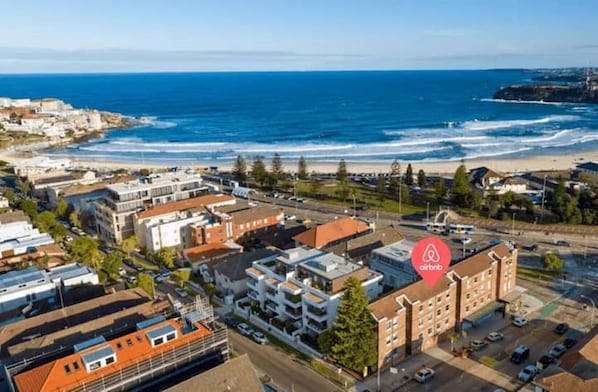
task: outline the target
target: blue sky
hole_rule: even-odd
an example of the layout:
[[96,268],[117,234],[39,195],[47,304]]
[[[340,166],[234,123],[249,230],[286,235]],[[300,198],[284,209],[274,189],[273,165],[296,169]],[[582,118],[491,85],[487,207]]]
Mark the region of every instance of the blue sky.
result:
[[526,67],[598,66],[598,34],[595,26],[598,13],[598,1],[514,0],[486,1],[462,0],[412,1],[292,0],[223,0],[217,1],[185,0],[53,1],[30,0],[6,2],[1,9],[8,10],[0,26],[0,73],[198,71],[285,70],[383,69],[464,69]]

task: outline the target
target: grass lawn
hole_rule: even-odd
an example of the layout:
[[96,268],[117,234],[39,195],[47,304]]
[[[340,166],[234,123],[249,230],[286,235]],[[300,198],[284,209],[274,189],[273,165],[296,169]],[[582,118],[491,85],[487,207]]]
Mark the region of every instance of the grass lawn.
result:
[[159,267],[154,264],[150,263],[147,262],[136,257],[133,256],[131,257],[135,263],[140,265],[146,270],[150,270],[158,272],[160,271]]
[[559,271],[551,271],[536,269],[527,268],[521,267],[517,267],[517,276],[522,279],[529,280],[534,282],[538,282],[543,281],[548,283],[552,282],[556,278],[560,278],[563,274]]

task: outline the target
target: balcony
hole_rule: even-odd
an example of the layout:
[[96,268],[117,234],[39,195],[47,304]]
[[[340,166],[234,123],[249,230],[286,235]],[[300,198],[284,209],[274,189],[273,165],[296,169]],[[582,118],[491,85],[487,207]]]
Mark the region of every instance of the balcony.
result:
[[302,289],[301,287],[289,281],[287,281],[281,284],[281,286],[282,290],[286,293],[288,293],[292,295],[298,295],[301,293]]
[[325,322],[318,322],[311,320],[310,319],[307,323],[307,327],[318,333],[320,333],[324,332],[327,328],[327,323]]
[[316,308],[312,306],[307,306],[306,311],[309,315],[309,317],[315,320],[316,321],[321,322],[327,320],[328,313],[327,313],[326,309],[322,309]]
[[273,289],[278,290],[278,287],[280,283],[282,283],[281,281],[275,278],[269,278],[265,280],[267,287],[269,287]]
[[285,306],[284,309],[284,313],[290,317],[295,320],[301,319],[302,317],[302,312],[300,308],[298,309],[294,309],[288,306]]
[[276,302],[277,300],[277,291],[273,290],[268,288],[266,291],[266,297],[271,300]]
[[254,279],[248,279],[247,284],[247,286],[249,289],[258,290],[259,284],[258,286],[258,281],[257,281]]
[[254,300],[258,301],[260,300],[259,295],[260,294],[256,291],[251,289],[249,289],[247,293],[248,297]]
[[275,313],[278,313],[278,305],[276,302],[268,300],[265,305],[266,309],[271,311]]
[[246,272],[248,276],[257,280],[261,279],[265,274],[257,269],[252,267],[247,269]]
[[293,295],[288,293],[284,293],[284,301],[285,305],[286,305],[293,308],[297,308],[301,307],[302,303],[301,302],[301,296],[299,295]]
[[327,304],[327,300],[311,293],[306,293],[302,296],[306,304],[310,305],[317,308],[324,308]]

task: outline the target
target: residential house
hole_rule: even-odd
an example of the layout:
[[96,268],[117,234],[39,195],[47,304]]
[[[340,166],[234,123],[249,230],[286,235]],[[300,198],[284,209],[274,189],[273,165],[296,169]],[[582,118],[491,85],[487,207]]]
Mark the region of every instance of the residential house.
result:
[[32,185],[32,195],[44,201],[48,201],[48,189],[53,188],[64,188],[79,184],[90,184],[98,181],[94,172],[89,171],[83,174],[77,173],[71,173],[59,174],[54,176],[41,178],[31,181]]
[[522,194],[531,193],[528,189],[528,185],[529,181],[521,177],[517,176],[513,176],[504,178],[496,182],[490,187],[485,187],[483,190],[483,196],[487,197],[493,188],[494,193],[497,195],[502,195],[508,192],[513,192],[517,194]]
[[253,261],[257,261],[261,263],[267,263],[273,261],[278,257],[279,253],[272,249],[263,248],[247,252],[240,253],[225,257],[212,265],[216,287],[226,297],[231,296],[236,300],[246,296],[247,292],[247,282],[249,278],[245,271],[252,266]]
[[215,242],[197,246],[182,250],[182,259],[190,265],[194,272],[198,272],[200,265],[205,264],[209,265],[226,257],[242,252],[243,247],[233,242],[219,243],[221,242]]
[[[31,251],[37,246],[55,243],[53,239],[48,233],[42,233],[29,222],[29,219],[21,221],[14,221],[6,223],[0,223],[0,258],[5,258],[25,254]],[[2,215],[14,217],[18,217],[19,214],[10,213]]]
[[245,271],[249,277],[247,284],[249,298],[259,303],[260,307],[281,321],[291,323],[299,330],[314,336],[332,327],[343,292],[345,282],[352,276],[360,280],[369,298],[376,299],[382,292],[381,275],[362,266],[337,255],[306,247],[299,247],[284,251],[273,261],[256,261]]
[[468,176],[470,183],[479,189],[486,189],[503,179],[504,175],[498,173],[486,167],[478,167],[470,170]]
[[203,183],[200,175],[190,171],[184,172],[177,171],[157,174],[153,174],[147,177],[142,177],[137,180],[121,183],[108,185],[108,196],[100,201],[96,202],[94,211],[98,234],[101,239],[111,243],[119,243],[123,240],[135,234],[134,215],[141,209],[149,205],[155,206],[185,199],[189,199],[209,193],[211,187]]
[[404,238],[394,226],[391,225],[383,229],[377,230],[369,234],[367,234],[327,248],[326,250],[339,255],[345,257],[354,262],[367,264],[372,255],[374,250],[375,250],[400,241]]
[[317,249],[322,249],[336,245],[348,240],[371,233],[373,230],[369,225],[358,219],[351,217],[346,217],[314,227],[299,234],[293,238],[296,242],[296,246],[306,246]]
[[17,163],[14,168],[16,176],[23,177],[27,177],[28,179],[47,172],[58,171],[62,172],[66,169],[71,167],[71,160],[66,158],[62,159],[53,159],[43,156],[38,156],[33,158]]
[[586,173],[597,178],[598,178],[598,163],[594,162],[585,162],[585,163],[577,165],[576,170],[580,173]]
[[564,391],[587,392],[593,392],[598,390],[598,326],[596,326],[578,342],[571,351],[566,353],[557,363],[543,370],[532,382],[535,392],[549,392]]

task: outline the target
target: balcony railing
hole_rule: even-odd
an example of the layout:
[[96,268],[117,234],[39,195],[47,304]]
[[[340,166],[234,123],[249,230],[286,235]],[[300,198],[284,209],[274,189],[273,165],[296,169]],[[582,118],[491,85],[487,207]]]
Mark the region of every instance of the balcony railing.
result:
[[276,313],[278,312],[278,304],[274,302],[270,301],[267,301],[266,303],[266,307],[267,309],[272,311]]
[[259,300],[259,293],[257,291],[253,290],[248,290],[247,295],[248,293],[248,297],[252,299],[260,301]]
[[247,286],[250,288],[255,289],[259,288],[258,287],[257,281],[253,279],[249,279],[247,282]]
[[301,295],[294,295],[287,293],[285,293],[285,300],[287,300],[289,302],[294,304],[301,303]]
[[288,306],[285,306],[284,311],[285,313],[295,319],[298,319],[302,317],[302,312],[300,308],[298,309],[294,309]]
[[323,316],[327,315],[327,313],[326,309],[320,309],[312,306],[308,306],[307,309],[308,312],[313,314],[314,315],[319,316]]
[[327,329],[327,325],[326,323],[311,321],[311,320],[307,322],[307,326],[313,330],[320,333],[326,330]]

